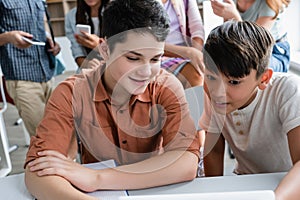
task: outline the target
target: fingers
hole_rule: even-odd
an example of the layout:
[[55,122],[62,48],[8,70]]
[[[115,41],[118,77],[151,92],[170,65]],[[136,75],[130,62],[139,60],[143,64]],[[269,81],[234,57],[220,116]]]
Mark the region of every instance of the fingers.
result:
[[78,43],[86,47],[93,49],[99,44],[99,38],[98,36],[94,34],[90,34],[85,32],[83,32],[83,35],[75,34],[74,35],[75,38]]
[[62,159],[67,159],[67,157],[60,153],[56,151],[50,150],[46,150],[44,151],[38,152],[38,155],[41,156],[51,156],[56,157]]
[[50,52],[55,56],[59,53],[61,49],[58,43],[55,43],[55,47],[54,45],[53,48],[48,49],[48,52]]
[[31,38],[29,39],[33,38],[33,35],[29,33],[22,31],[17,32],[22,36],[27,38]]
[[54,46],[54,43],[52,39],[53,38],[47,37],[47,42],[49,43],[50,47],[51,50]]
[[29,163],[28,164],[29,170],[33,172],[38,172],[36,173],[40,176],[52,174],[62,175],[66,172],[69,167],[69,166],[72,161],[62,154],[56,151],[49,151],[51,150],[47,151],[38,152],[38,156],[42,156]]

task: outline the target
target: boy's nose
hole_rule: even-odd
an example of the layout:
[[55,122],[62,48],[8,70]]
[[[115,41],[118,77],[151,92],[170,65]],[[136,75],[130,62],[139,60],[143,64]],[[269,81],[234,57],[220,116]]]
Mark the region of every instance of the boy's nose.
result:
[[139,70],[137,70],[137,74],[144,77],[148,77],[151,76],[152,72],[152,69],[150,64],[147,64],[139,68]]

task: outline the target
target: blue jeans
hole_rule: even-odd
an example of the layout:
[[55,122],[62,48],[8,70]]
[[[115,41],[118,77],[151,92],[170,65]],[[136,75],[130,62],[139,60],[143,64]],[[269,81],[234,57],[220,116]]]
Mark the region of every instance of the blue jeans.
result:
[[289,68],[290,58],[290,46],[288,42],[286,41],[282,42],[277,42],[274,46],[272,52],[272,54],[270,60],[269,67],[273,69],[274,72],[287,72]]

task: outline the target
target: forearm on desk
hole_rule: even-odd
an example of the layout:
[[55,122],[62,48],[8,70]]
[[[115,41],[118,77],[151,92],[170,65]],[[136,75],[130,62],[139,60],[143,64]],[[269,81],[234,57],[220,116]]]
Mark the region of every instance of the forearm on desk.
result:
[[300,195],[300,189],[299,191],[300,183],[300,162],[299,160],[283,179],[279,184],[275,191],[276,199],[277,200],[298,200]]
[[111,169],[107,169],[99,171],[99,189],[110,189],[114,190],[135,189],[139,189],[165,185],[170,184],[186,181],[193,180],[196,176],[197,169],[198,163],[198,159],[196,155],[190,152],[176,151],[170,151],[158,156],[156,156],[140,162]]
[[38,177],[35,173],[31,172],[26,167],[25,174],[25,183],[27,188],[31,194],[35,196],[38,200],[54,200],[52,199],[59,200],[96,200],[96,198],[87,195],[81,192],[75,188],[65,179],[61,177],[57,176],[48,176]]

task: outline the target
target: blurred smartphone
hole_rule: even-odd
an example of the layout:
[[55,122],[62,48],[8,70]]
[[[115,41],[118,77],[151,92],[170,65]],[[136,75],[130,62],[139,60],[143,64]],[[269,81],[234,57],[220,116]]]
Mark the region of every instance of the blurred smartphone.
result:
[[23,40],[33,45],[36,45],[45,46],[45,42],[40,41],[33,38],[32,39],[24,37],[22,37]]
[[81,32],[85,32],[91,34],[91,29],[90,25],[77,24],[76,27],[76,34],[83,35]]

